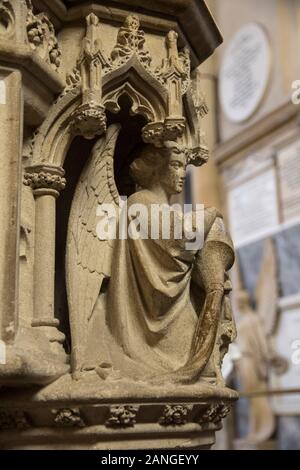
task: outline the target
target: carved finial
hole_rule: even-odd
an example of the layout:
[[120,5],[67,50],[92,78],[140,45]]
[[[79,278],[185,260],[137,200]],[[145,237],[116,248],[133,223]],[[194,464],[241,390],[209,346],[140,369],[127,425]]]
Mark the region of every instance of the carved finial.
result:
[[178,53],[178,49],[177,45],[178,35],[175,31],[172,30],[167,34],[166,41],[168,53],[168,58],[171,60],[178,60],[179,55]]
[[86,17],[86,21],[87,27],[86,35],[83,41],[83,49],[81,59],[84,60],[88,59],[92,61],[96,58],[97,54],[101,54],[101,48],[102,46],[101,37],[100,20],[93,12]]
[[93,13],[89,14],[86,18],[86,20],[87,26],[91,26],[92,25],[97,26],[100,22],[99,18]]
[[104,69],[109,70],[111,65],[109,60],[105,56],[102,50],[100,20],[93,12],[86,17],[87,28],[85,37],[83,41],[82,51],[76,67],[72,74],[68,77],[67,82],[74,86],[76,83],[81,82],[82,94],[82,105],[77,108],[72,114],[70,118],[70,125],[74,134],[83,136],[87,139],[92,139],[97,135],[101,135],[106,129],[106,119],[105,110],[102,101],[102,78]]

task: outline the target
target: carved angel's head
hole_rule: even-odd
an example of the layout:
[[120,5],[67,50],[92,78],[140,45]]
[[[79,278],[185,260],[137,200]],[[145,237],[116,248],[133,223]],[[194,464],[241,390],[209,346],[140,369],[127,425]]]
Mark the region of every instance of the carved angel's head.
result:
[[170,141],[165,143],[163,148],[158,148],[150,144],[145,145],[138,157],[131,165],[130,169],[132,178],[142,189],[149,189],[156,184],[160,184],[170,196],[182,192],[186,176],[186,168],[187,162],[186,153],[182,147],[176,143]]

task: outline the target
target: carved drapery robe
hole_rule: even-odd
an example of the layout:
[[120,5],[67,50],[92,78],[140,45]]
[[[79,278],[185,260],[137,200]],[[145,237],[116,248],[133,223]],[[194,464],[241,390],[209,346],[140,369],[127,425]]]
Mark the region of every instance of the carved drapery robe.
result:
[[[161,376],[180,369],[187,363],[199,316],[203,307],[205,295],[197,260],[201,250],[186,250],[186,243],[192,241],[183,234],[183,238],[178,240],[171,236],[170,240],[162,239],[161,226],[158,239],[129,239],[115,241],[111,277],[108,283],[107,291],[100,294],[89,324],[88,343],[86,361],[90,368],[100,367],[101,373],[108,369],[119,371],[121,376],[129,377],[135,380]],[[230,268],[234,257],[231,242],[225,231],[223,223],[215,208],[207,208],[205,212],[205,222],[204,247],[209,243],[226,245],[230,254],[220,275],[220,281],[223,282],[226,270]],[[128,198],[128,210],[134,203],[143,204],[148,210],[150,215],[151,204],[158,202],[149,191],[143,190]],[[128,227],[134,218],[128,215]],[[151,229],[151,218],[149,218],[149,234]]]

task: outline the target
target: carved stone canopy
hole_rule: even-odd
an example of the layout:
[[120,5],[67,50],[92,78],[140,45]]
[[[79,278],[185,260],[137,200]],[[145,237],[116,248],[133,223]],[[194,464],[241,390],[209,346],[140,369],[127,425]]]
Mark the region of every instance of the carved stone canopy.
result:
[[102,28],[98,17],[92,12],[86,19],[86,34],[82,44],[82,49],[75,68],[67,77],[67,86],[50,111],[47,118],[35,136],[32,164],[44,163],[45,155],[47,155],[47,163],[63,166],[64,158],[72,140],[77,134],[89,139],[106,132],[107,112],[116,113],[120,111],[119,101],[122,96],[127,96],[131,102],[131,115],[142,115],[147,123],[142,130],[143,140],[159,147],[167,140],[177,140],[183,144],[186,149],[189,163],[200,165],[207,161],[208,151],[201,129],[201,119],[207,111],[204,99],[197,97],[192,87],[190,76],[190,61],[188,48],[178,52],[177,40],[179,35],[174,31],[170,31],[166,38],[166,57],[159,68],[152,66],[152,60],[138,16],[130,15],[119,30],[116,43],[112,48],[110,56],[106,55],[102,47]]

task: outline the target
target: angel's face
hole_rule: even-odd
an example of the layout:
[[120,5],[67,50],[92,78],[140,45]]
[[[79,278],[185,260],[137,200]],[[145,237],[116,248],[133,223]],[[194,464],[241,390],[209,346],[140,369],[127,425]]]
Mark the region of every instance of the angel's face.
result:
[[166,191],[169,195],[178,194],[182,192],[184,185],[186,177],[186,157],[183,150],[178,149],[174,148],[171,152],[164,170],[160,176],[160,182]]

